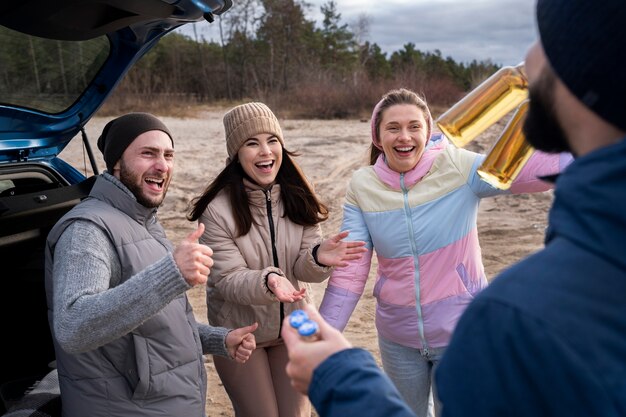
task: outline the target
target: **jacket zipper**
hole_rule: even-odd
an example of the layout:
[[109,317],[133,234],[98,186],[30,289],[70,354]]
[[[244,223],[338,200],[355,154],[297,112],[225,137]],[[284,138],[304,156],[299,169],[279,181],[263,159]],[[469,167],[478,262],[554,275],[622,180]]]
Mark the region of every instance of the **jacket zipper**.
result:
[[[411,248],[413,255],[414,268],[419,278],[418,248],[417,250],[416,240],[412,220],[408,198],[408,191],[405,186],[404,172],[400,176],[400,183],[403,195],[405,214],[407,221],[407,227],[409,235],[409,240],[411,244]],[[421,339],[423,351],[423,355],[428,356],[428,346],[425,337],[423,315],[421,307],[421,300],[420,296],[421,294],[420,279],[418,278],[415,284],[416,310],[418,317],[418,323],[419,335]]]
[[[274,266],[278,268],[280,267],[279,265],[276,247],[275,238],[275,234],[271,203],[271,188],[265,191],[266,197],[266,205],[269,227],[271,239],[271,244],[273,259]],[[284,304],[280,301],[280,316],[278,338],[280,335],[284,318]]]

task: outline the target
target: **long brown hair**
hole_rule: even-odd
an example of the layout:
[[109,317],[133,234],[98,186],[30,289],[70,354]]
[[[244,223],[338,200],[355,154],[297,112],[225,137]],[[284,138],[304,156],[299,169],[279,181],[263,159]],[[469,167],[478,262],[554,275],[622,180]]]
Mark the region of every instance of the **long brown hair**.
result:
[[[315,194],[312,187],[293,158],[300,155],[283,148],[283,160],[276,178],[276,183],[281,185],[281,196],[285,209],[285,215],[294,223],[305,226],[312,226],[328,219],[329,212],[327,206],[321,202]],[[191,221],[198,220],[206,208],[222,189],[226,189],[229,195],[230,203],[237,227],[237,236],[248,234],[253,221],[247,194],[244,185],[243,179],[248,178],[236,156],[217,176],[206,188],[202,194],[196,197],[191,201],[187,219]]]
[[410,90],[403,88],[388,91],[374,108],[371,121],[372,125],[372,143],[370,146],[370,165],[374,165],[378,157],[383,151],[373,144],[379,140],[380,125],[383,111],[395,105],[406,104],[417,106],[424,114],[428,128],[427,137],[429,137],[432,130],[433,123],[431,114],[425,99],[416,93]]

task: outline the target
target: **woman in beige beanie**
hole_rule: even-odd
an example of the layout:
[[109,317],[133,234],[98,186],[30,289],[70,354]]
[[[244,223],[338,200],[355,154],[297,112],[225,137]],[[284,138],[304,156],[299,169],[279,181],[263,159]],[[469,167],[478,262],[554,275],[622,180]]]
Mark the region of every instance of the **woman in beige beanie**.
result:
[[358,259],[365,250],[363,242],[343,241],[349,234],[345,231],[323,241],[320,225],[328,216],[327,207],[316,197],[311,186],[293,158],[296,154],[285,149],[281,127],[273,112],[263,103],[253,102],[234,107],[224,117],[228,158],[226,167],[193,202],[187,219],[205,224],[205,232],[199,241],[213,248],[214,264],[207,283],[208,320],[212,325],[229,326],[259,322],[256,334],[257,348],[245,365],[214,357],[215,367],[233,404],[237,417],[311,417],[311,408],[307,398],[293,389],[284,370],[289,356],[279,333],[283,319],[293,311],[312,301],[309,296],[309,282],[322,282],[329,277],[334,266],[345,266],[350,261]]

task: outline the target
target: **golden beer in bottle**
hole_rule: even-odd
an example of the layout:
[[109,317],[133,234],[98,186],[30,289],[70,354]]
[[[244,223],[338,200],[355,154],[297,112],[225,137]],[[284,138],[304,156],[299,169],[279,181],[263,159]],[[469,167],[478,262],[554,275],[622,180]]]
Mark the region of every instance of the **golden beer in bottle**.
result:
[[528,97],[528,85],[523,62],[514,67],[510,66],[501,68],[438,118],[435,122],[447,138],[458,147],[463,147],[492,125],[518,106]]
[[492,148],[479,168],[478,167],[477,173],[482,179],[498,189],[509,189],[513,181],[517,176],[533,152],[533,147],[526,141],[522,130],[528,106],[528,100],[525,100],[518,108],[506,126],[503,132]]

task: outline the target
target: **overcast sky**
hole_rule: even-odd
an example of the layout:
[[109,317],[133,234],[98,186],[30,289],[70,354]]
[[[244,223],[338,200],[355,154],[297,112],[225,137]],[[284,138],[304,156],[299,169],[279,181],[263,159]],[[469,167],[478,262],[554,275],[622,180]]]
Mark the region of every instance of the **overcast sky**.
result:
[[[502,65],[514,65],[522,61],[529,46],[536,38],[536,31],[534,21],[534,0],[335,0],[343,23],[351,25],[364,16],[369,22],[369,33],[363,38],[373,43],[377,43],[388,56],[393,52],[402,49],[406,43],[414,43],[419,50],[429,52],[439,49],[443,57],[451,57],[458,62],[466,62],[491,59],[494,63]],[[321,26],[320,5],[327,3],[327,0],[307,0],[312,6],[306,16]],[[216,25],[199,24],[196,28],[208,39],[218,40]],[[237,0],[233,0],[233,7],[237,7]]]

